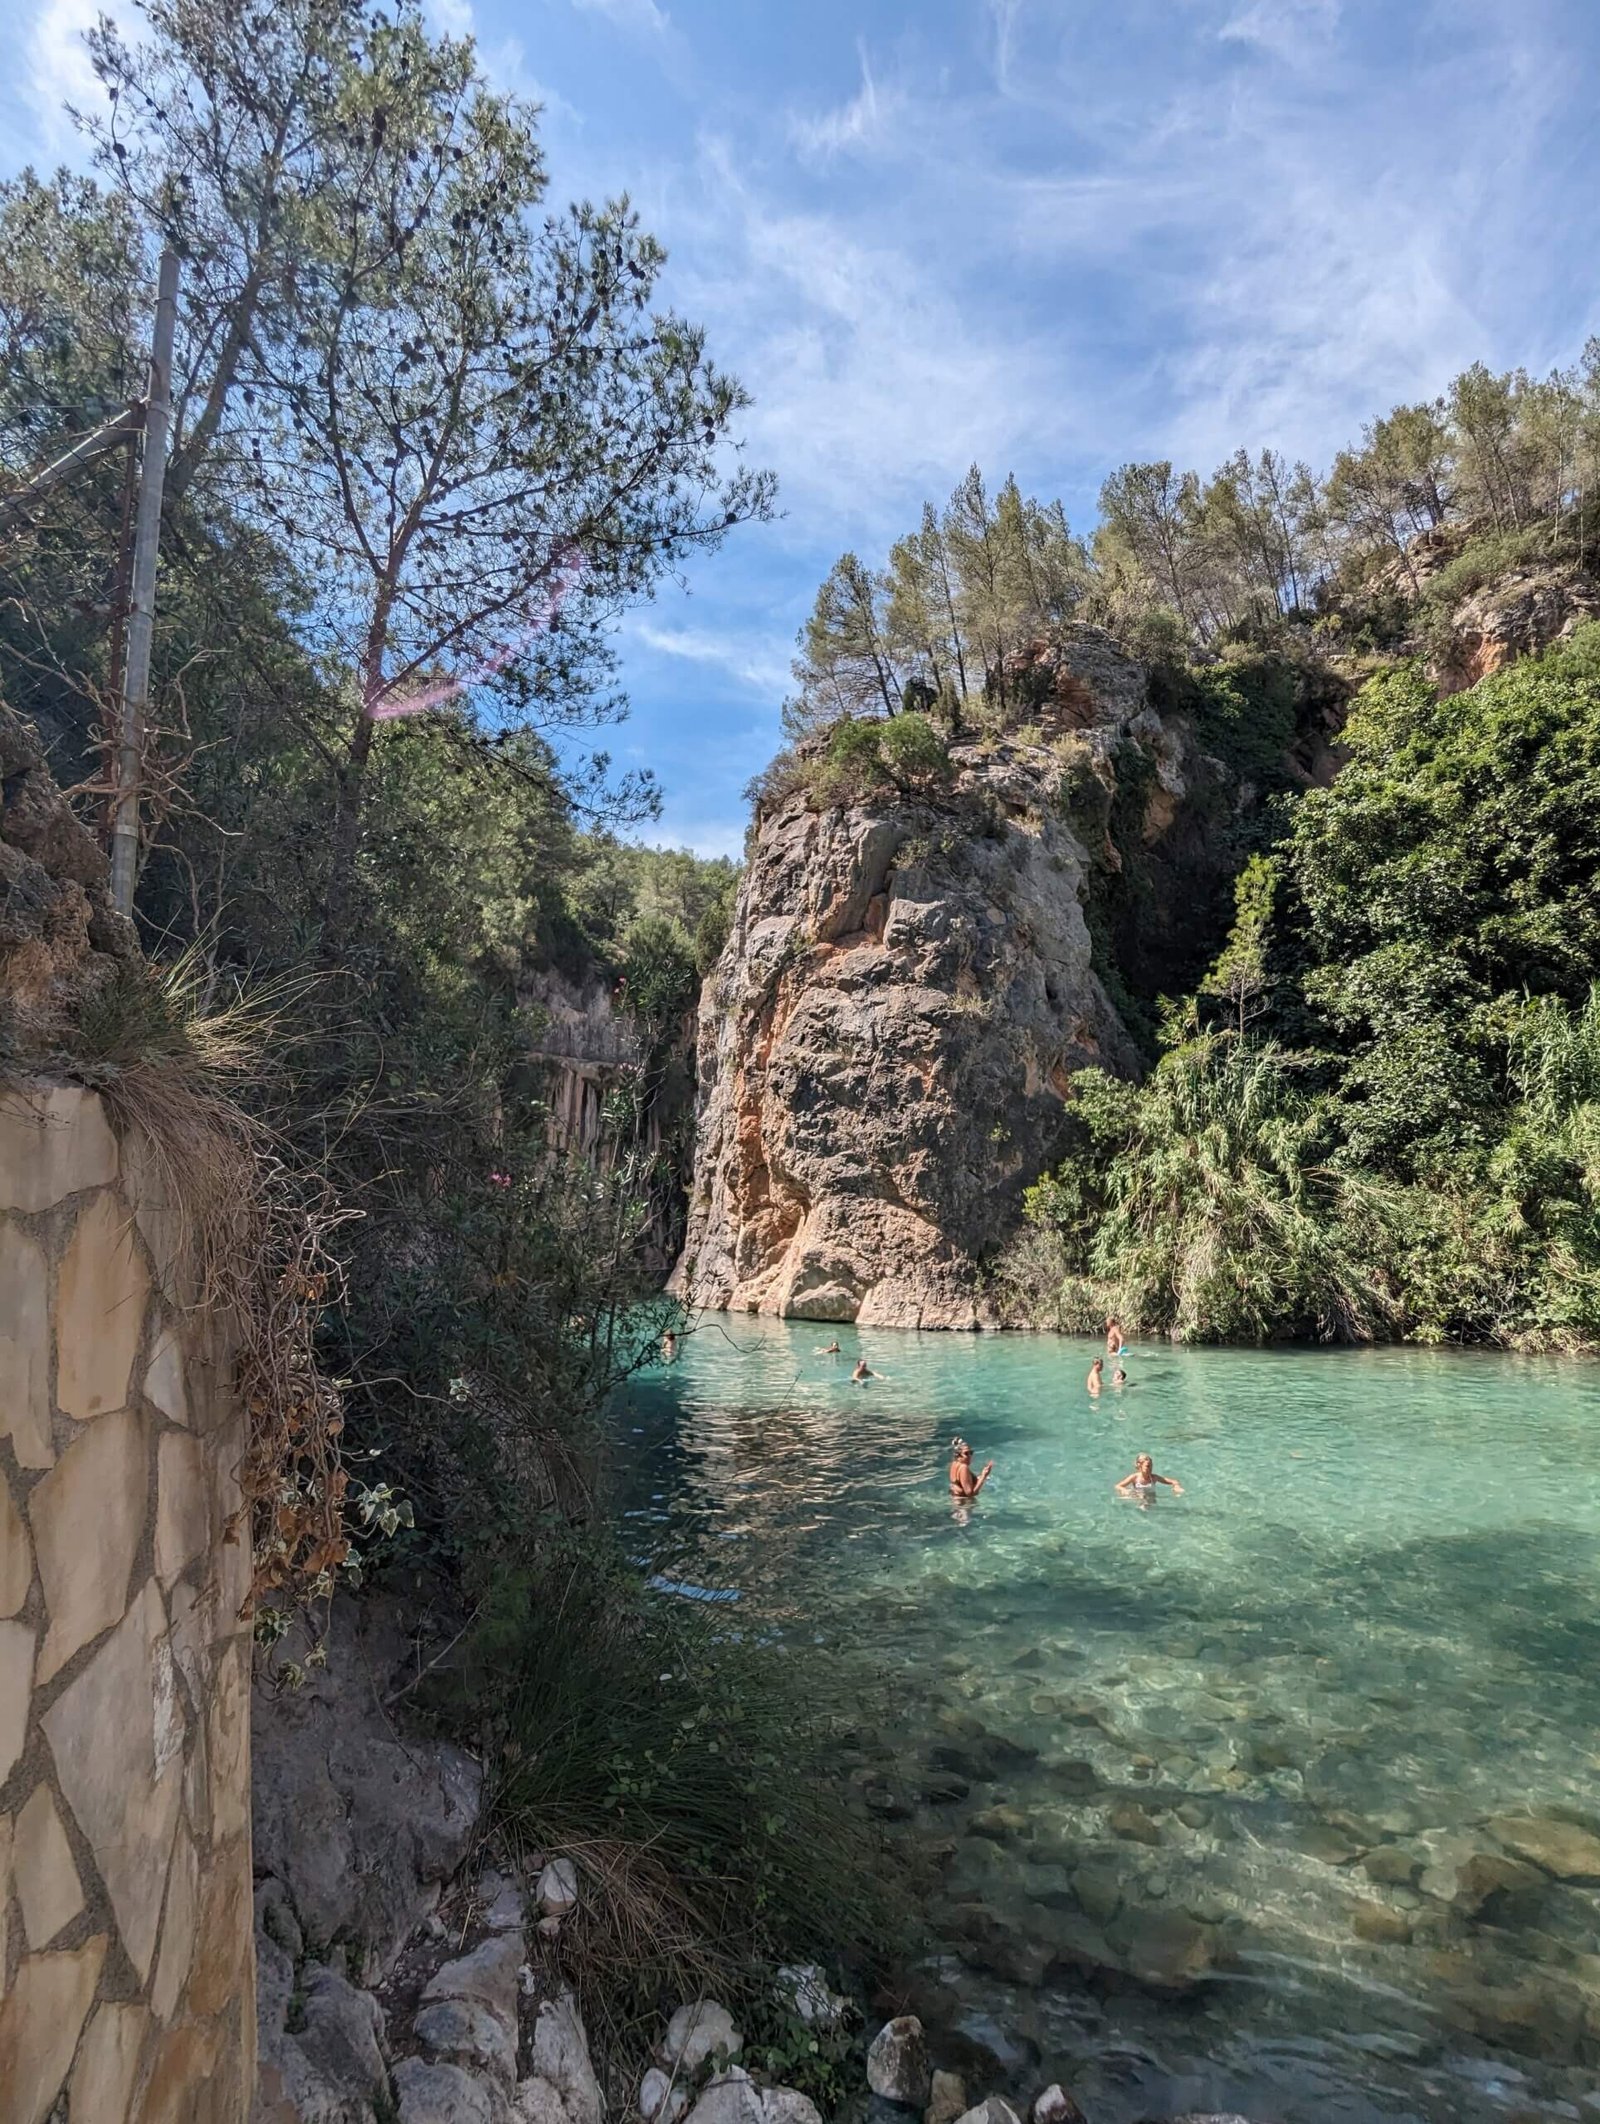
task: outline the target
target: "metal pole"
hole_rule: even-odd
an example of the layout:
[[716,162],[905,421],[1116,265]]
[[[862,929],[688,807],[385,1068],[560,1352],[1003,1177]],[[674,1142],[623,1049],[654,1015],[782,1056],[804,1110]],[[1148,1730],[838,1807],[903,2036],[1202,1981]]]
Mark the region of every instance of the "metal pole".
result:
[[127,442],[138,433],[143,417],[142,407],[130,404],[19,489],[0,499],[0,528],[24,517],[35,500],[86,463]]
[[179,266],[177,254],[169,248],[161,256],[144,429],[127,634],[127,660],[122,691],[111,865],[111,898],[116,911],[131,916],[137,871],[141,761],[152,652],[157,565],[170,414],[170,392]]

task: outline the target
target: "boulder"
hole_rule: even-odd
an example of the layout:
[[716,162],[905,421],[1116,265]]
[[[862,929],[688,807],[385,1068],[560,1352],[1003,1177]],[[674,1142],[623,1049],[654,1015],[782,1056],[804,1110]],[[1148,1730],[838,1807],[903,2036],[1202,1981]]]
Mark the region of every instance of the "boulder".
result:
[[496,2080],[508,2093],[516,2077],[517,2051],[516,2032],[480,2001],[449,1997],[434,2000],[418,2009],[413,2022],[413,2036],[428,2060],[457,2065],[471,2073]]
[[416,2056],[400,2060],[393,2074],[397,2124],[504,2124],[505,2098],[488,2084],[453,2064],[428,2062]]
[[533,2073],[556,2089],[569,2124],[600,2124],[604,2113],[604,2100],[592,2065],[588,2041],[575,1996],[569,1991],[540,2003],[529,2048]]
[[1112,1806],[1107,1817],[1107,1824],[1113,1834],[1120,1838],[1152,1846],[1158,1845],[1163,1841],[1160,1829],[1144,1808],[1132,1801],[1123,1801]]
[[320,1954],[340,1944],[349,1950],[353,1975],[370,1984],[387,1972],[403,1944],[434,1909],[443,1884],[464,1864],[479,1826],[483,1787],[482,1767],[449,1743],[397,1732],[383,1698],[415,1664],[417,1651],[390,1604],[339,1599],[329,1617],[327,1666],[309,1668],[303,1687],[276,1695],[258,1688],[252,1703],[252,1823],[254,1872],[278,1883],[304,1937]]
[[907,2015],[890,2020],[878,2032],[870,2045],[867,2061],[867,2083],[874,2094],[909,2109],[925,2111],[931,2096],[931,2076],[923,2028],[918,2017]]
[[1165,1909],[1155,1910],[1126,1906],[1108,1936],[1127,1973],[1149,1989],[1182,1995],[1195,1989],[1210,1975],[1218,1959],[1219,1943],[1216,1929],[1196,1922],[1181,1912]]
[[743,2038],[727,2009],[717,2002],[704,1999],[680,2005],[671,2018],[662,2045],[662,2060],[690,2078],[718,2053],[730,2059],[738,2055],[743,2046]]
[[1397,1844],[1383,1843],[1367,1852],[1359,1863],[1369,1880],[1381,1885],[1410,1887],[1415,1885],[1422,1871],[1422,1860],[1416,1855]]
[[294,2033],[286,2025],[297,1979],[288,1953],[266,1932],[257,1932],[258,2116],[262,2124],[379,2124],[389,2102],[389,2078],[384,2049],[384,2016],[376,2000],[330,1968],[313,1964],[304,1971],[299,1988],[301,2010]]
[[1583,1883],[1600,1883],[1600,1837],[1572,1823],[1552,1817],[1496,1816],[1485,1824],[1490,1834],[1515,1855],[1560,1880]]
[[1456,1910],[1469,1917],[1477,1917],[1498,1895],[1519,1893],[1546,1886],[1547,1876],[1540,1869],[1521,1860],[1511,1859],[1495,1853],[1478,1852],[1471,1855],[1455,1869],[1454,1884],[1447,1898]]
[[1404,1912],[1372,1899],[1356,1902],[1351,1911],[1351,1926],[1357,1937],[1374,1944],[1409,1944],[1413,1931],[1411,1922]]
[[741,2069],[733,2068],[714,2077],[708,2084],[689,2113],[687,2124],[767,2124],[762,2089]]

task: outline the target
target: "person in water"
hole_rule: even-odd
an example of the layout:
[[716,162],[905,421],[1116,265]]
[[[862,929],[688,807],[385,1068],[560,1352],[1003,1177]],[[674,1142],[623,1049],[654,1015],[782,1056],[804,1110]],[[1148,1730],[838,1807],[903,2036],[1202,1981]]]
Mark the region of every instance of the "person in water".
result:
[[1147,1452],[1137,1455],[1135,1470],[1115,1485],[1116,1493],[1124,1495],[1134,1494],[1147,1495],[1159,1485],[1168,1487],[1178,1494],[1182,1494],[1182,1485],[1175,1480],[1159,1474],[1154,1470],[1152,1457]]
[[1086,1379],[1087,1391],[1095,1397],[1101,1393],[1104,1359],[1098,1356],[1092,1363]]
[[952,1497],[961,1502],[969,1502],[977,1497],[989,1478],[994,1464],[991,1460],[976,1476],[972,1469],[973,1449],[962,1439],[956,1436],[951,1443],[952,1458],[949,1470],[949,1481]]
[[836,1338],[826,1346],[819,1346],[814,1354],[831,1355],[841,1354],[841,1347]]
[[852,1383],[863,1383],[868,1380],[879,1378],[883,1376],[871,1370],[863,1357],[858,1359],[851,1375]]
[[665,1334],[662,1341],[661,1350],[663,1361],[669,1362],[674,1361],[677,1353],[677,1337],[675,1332],[669,1330]]
[[1119,1356],[1126,1346],[1125,1339],[1118,1320],[1113,1317],[1108,1319],[1106,1327],[1106,1354],[1114,1358]]
[[1112,1387],[1121,1387],[1127,1384],[1127,1374],[1120,1361],[1115,1366],[1112,1375]]

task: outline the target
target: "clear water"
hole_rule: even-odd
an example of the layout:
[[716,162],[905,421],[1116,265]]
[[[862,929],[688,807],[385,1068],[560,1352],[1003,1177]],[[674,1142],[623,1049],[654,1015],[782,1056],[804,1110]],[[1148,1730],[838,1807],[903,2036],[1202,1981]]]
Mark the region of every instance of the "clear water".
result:
[[[1136,1352],[1125,1391],[1085,1394],[1089,1345],[1056,1339],[840,1332],[841,1357],[815,1355],[831,1329],[709,1315],[667,1366],[638,1378],[615,1411],[629,1538],[666,1593],[722,1599],[733,1627],[775,1630],[819,1658],[869,1651],[887,1677],[888,1712],[853,1770],[864,1801],[941,1862],[926,2009],[1021,2089],[1059,2073],[1105,2124],[1181,2109],[1240,2109],[1258,2119],[1600,2117],[1600,1882],[1519,1875],[1475,1911],[1461,1894],[1461,1863],[1501,1848],[1486,1821],[1528,1815],[1600,1829],[1600,1366],[1425,1352]],[[953,1513],[944,1472],[956,1430],[996,1472],[975,1511]],[[1111,1490],[1143,1447],[1185,1486],[1142,1509]],[[858,1352],[887,1376],[861,1387],[847,1379]]]

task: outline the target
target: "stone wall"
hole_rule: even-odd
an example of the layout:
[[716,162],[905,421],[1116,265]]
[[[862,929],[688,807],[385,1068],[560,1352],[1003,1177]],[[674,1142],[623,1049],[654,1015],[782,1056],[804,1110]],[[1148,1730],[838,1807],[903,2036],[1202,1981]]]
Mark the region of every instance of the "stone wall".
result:
[[237,1523],[243,1432],[217,1323],[176,1302],[178,1214],[161,1196],[148,1147],[135,1135],[119,1143],[98,1096],[80,1089],[40,1085],[0,1094],[0,2124],[236,2124],[247,2115],[255,2067],[249,1799],[249,1542]]

